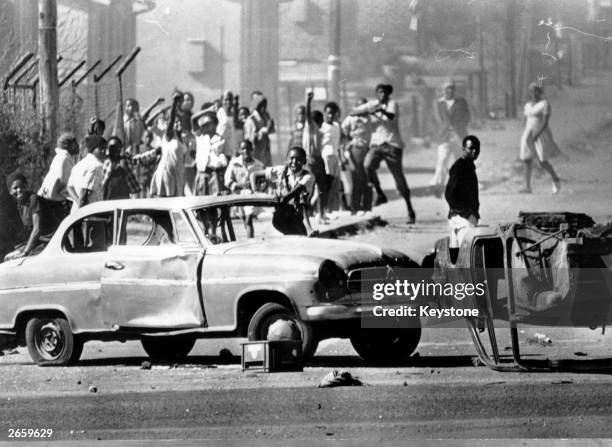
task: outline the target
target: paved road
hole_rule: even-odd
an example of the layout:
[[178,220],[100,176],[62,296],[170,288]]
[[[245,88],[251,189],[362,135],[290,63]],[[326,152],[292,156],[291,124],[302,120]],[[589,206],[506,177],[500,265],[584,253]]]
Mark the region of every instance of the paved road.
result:
[[612,382],[601,384],[521,384],[493,383],[486,386],[447,385],[373,386],[328,389],[293,388],[158,392],[12,399],[0,406],[0,427],[38,427],[53,428],[53,439],[157,439],[180,438],[219,439],[324,439],[328,438],[391,439],[445,437],[461,438],[470,437],[610,437]]

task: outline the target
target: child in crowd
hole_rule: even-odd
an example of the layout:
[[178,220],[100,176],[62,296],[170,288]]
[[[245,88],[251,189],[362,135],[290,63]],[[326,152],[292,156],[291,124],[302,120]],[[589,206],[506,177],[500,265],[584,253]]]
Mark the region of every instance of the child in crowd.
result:
[[316,194],[316,202],[318,217],[318,224],[324,224],[329,223],[325,210],[327,202],[329,184],[325,168],[325,164],[321,155],[322,134],[320,129],[323,123],[323,114],[319,111],[312,111],[313,92],[309,91],[306,95],[305,120],[302,145],[307,155],[307,168],[315,180],[317,193]]
[[271,166],[271,156],[269,135],[275,132],[275,127],[274,122],[271,118],[267,110],[267,99],[257,91],[252,94],[251,113],[244,124],[244,138],[248,139],[253,143],[255,157],[264,162],[267,166]]
[[294,110],[294,122],[291,131],[289,144],[289,148],[299,146],[303,146],[303,137],[305,128],[306,120],[306,108],[303,104],[298,104]]
[[304,168],[307,160],[306,153],[302,147],[294,147],[289,150],[285,165],[268,167],[263,171],[252,173],[254,183],[257,176],[263,174],[268,182],[274,186],[280,201],[280,205],[273,216],[273,226],[284,234],[309,235],[313,233],[308,216],[309,201],[312,194],[315,182],[314,176]]
[[[345,157],[347,160],[347,166],[353,187],[351,195],[350,205],[351,213],[366,212],[371,210],[372,202],[372,191],[368,184],[368,180],[364,165],[364,160],[369,148],[371,131],[371,124],[369,115],[353,116],[348,115],[343,121],[341,127],[344,134],[351,139],[346,148]],[[356,107],[360,106],[367,103],[367,98],[361,98],[357,100]]]
[[180,92],[174,92],[172,99],[173,103],[170,109],[169,121],[161,142],[161,158],[152,178],[150,190],[151,197],[172,197],[184,195],[185,185],[185,159],[187,150],[181,138],[181,122],[176,116],[184,95]]
[[330,214],[339,210],[341,206],[341,190],[342,186],[341,179],[341,161],[343,158],[340,153],[341,134],[341,129],[339,124],[336,119],[340,111],[338,105],[334,102],[329,102],[325,105],[324,112],[324,121],[320,128],[322,137],[321,148],[321,155],[325,164],[325,172],[327,176],[329,187],[327,201],[327,210]]
[[[130,198],[130,194],[135,195],[141,191],[141,187],[146,189],[150,183],[142,183],[136,178],[131,170],[125,167],[125,163],[122,163],[123,144],[120,138],[112,136],[109,140],[103,170],[103,177],[102,184],[104,200],[125,199]],[[150,166],[151,162],[147,161],[141,164],[139,161],[144,159],[151,150],[132,157],[132,162],[142,166],[146,169]]]
[[[230,162],[225,174],[225,185],[232,193],[247,194],[253,194],[253,188],[251,182],[251,175],[265,169],[265,165],[259,160],[253,158],[253,148],[252,143],[248,140],[243,140],[240,145],[240,149],[241,155],[233,158]],[[247,233],[247,237],[252,238],[254,235],[253,221],[255,214],[255,207],[251,206],[245,206],[240,209],[240,216],[244,222]]]
[[218,122],[217,114],[211,111],[205,110],[193,115],[192,122],[196,136],[196,152],[195,156],[196,172],[193,189],[194,195],[212,195],[220,193],[223,189],[223,174],[227,165],[227,159],[222,150],[225,142],[216,133]]
[[69,196],[72,201],[72,207],[71,212],[74,212],[81,207],[97,201],[103,200],[103,190],[102,186],[103,174],[103,158],[107,147],[107,143],[105,139],[98,135],[91,135],[86,137],[85,144],[88,152],[86,156],[73,167],[67,185],[67,189]]

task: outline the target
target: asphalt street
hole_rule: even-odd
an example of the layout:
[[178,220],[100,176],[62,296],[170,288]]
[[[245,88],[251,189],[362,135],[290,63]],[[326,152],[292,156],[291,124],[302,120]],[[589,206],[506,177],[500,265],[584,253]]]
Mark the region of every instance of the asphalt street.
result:
[[592,384],[520,384],[494,383],[479,387],[467,384],[453,385],[368,386],[330,389],[304,388],[272,388],[229,390],[156,392],[12,399],[4,402],[0,409],[1,425],[6,438],[6,428],[53,428],[53,440],[70,439],[166,439],[171,438],[224,439],[370,439],[439,438],[606,437],[610,435],[612,383],[597,384],[595,393]]

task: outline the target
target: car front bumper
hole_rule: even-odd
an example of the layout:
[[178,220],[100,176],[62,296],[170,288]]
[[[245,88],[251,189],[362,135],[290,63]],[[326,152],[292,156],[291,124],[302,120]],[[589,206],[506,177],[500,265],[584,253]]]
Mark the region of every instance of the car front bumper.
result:
[[367,316],[371,316],[375,305],[353,305],[331,304],[323,304],[307,307],[305,310],[305,320],[310,321],[321,321],[332,320],[353,319]]

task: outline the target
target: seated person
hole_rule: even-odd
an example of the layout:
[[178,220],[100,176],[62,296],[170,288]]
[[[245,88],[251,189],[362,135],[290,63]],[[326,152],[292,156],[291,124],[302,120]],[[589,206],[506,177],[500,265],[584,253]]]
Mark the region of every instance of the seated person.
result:
[[15,250],[5,256],[5,261],[40,253],[59,224],[54,217],[51,210],[45,204],[45,199],[41,198],[27,188],[27,181],[24,175],[20,173],[14,173],[8,176],[7,183],[8,189],[10,194],[15,200],[24,229],[25,237],[26,241],[18,245]]

